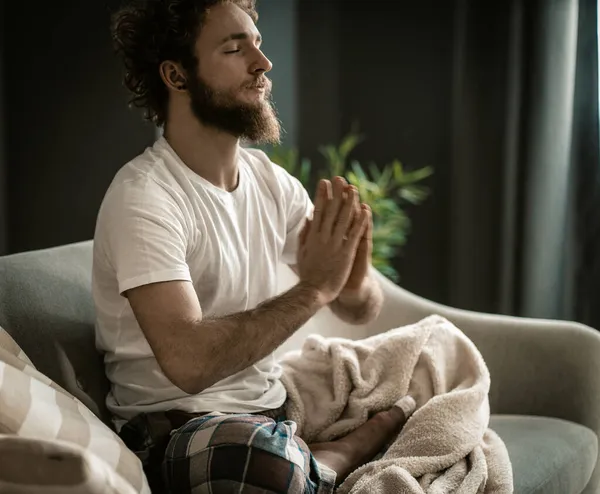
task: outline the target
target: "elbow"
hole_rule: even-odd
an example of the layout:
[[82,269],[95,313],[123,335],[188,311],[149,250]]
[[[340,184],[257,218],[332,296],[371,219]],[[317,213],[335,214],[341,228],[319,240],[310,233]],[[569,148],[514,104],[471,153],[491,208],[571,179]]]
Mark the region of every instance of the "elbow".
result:
[[366,325],[371,323],[377,319],[379,312],[371,311],[373,312],[360,311],[359,313],[358,311],[350,314],[342,314],[337,316],[348,324],[357,326],[362,325]]
[[181,390],[185,393],[189,395],[196,395],[202,392],[208,387],[199,382],[195,379],[187,377],[183,377],[179,378],[169,378],[173,385]]
[[211,379],[209,374],[199,369],[197,363],[188,362],[183,359],[179,358],[177,359],[170,359],[159,363],[163,373],[172,384],[188,395],[196,395],[208,388],[215,382]]
[[383,305],[381,299],[373,298],[359,304],[346,304],[336,301],[329,306],[336,316],[344,322],[351,325],[365,325],[371,323],[379,317]]
[[374,278],[370,277],[364,280],[360,288],[351,292],[342,293],[330,304],[330,308],[340,319],[349,324],[354,325],[365,325],[370,323],[379,317],[383,304],[383,293],[379,284]]

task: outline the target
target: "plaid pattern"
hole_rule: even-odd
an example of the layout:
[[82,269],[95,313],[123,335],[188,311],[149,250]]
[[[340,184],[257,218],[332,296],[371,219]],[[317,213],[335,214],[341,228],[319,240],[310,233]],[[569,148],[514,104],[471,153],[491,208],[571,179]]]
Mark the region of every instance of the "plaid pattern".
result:
[[282,493],[305,494],[326,494],[334,491],[336,473],[315,461],[304,441],[295,435],[296,423],[287,420],[283,408],[254,414],[225,414],[216,412],[202,415],[184,414],[175,416],[168,412],[141,414],[124,425],[120,433],[124,441],[141,459],[153,492],[184,493],[205,493],[278,494]]
[[192,420],[174,432],[166,449],[163,470],[168,493],[203,493],[282,494],[286,493],[305,494],[333,492],[335,484],[335,473],[315,461],[303,440],[295,436],[296,424],[290,421],[276,421],[265,416],[246,414],[229,415],[218,413],[212,413]]

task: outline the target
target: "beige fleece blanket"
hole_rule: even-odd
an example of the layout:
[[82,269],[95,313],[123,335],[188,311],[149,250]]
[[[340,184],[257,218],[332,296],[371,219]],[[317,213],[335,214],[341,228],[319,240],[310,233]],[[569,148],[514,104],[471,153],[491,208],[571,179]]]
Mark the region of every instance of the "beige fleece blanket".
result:
[[439,316],[432,316],[417,323],[359,341],[310,335],[301,350],[283,355],[282,362],[284,371],[282,379],[288,393],[287,416],[298,424],[298,435],[308,443],[332,440],[346,434],[365,422],[370,413],[388,409],[403,396],[410,395],[416,400],[417,408],[383,457],[361,467],[351,474],[338,489],[338,493],[411,493],[444,494],[513,493],[512,469],[504,443],[488,426],[490,414],[488,396],[490,377],[483,358],[473,343],[449,321]]

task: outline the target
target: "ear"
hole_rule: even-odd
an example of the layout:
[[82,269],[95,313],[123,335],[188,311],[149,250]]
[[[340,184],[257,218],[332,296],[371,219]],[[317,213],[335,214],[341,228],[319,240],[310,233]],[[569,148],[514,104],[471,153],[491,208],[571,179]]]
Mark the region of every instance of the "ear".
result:
[[185,73],[180,64],[170,61],[165,61],[160,64],[159,70],[161,78],[168,89],[180,92],[185,92],[187,88]]

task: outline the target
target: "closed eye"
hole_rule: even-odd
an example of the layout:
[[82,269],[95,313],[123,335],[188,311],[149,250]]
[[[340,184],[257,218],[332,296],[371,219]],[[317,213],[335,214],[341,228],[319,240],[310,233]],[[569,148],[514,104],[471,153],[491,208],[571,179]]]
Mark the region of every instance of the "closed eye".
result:
[[232,54],[237,53],[241,51],[240,49],[237,49],[235,50],[226,51],[223,53],[228,54]]

